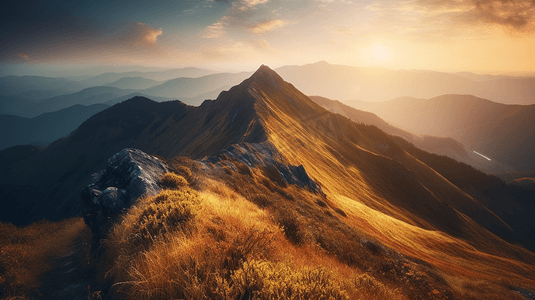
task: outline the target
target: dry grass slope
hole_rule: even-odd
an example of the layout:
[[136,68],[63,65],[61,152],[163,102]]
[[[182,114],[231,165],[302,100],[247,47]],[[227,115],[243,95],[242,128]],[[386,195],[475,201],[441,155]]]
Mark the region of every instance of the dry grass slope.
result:
[[[102,272],[113,285],[110,291],[111,298],[144,299],[406,299],[399,289],[383,283],[372,275],[343,262],[318,244],[315,229],[308,229],[320,218],[332,218],[333,211],[325,215],[330,207],[318,205],[315,197],[311,203],[301,195],[296,187],[282,187],[270,181],[273,191],[258,182],[267,180],[262,171],[255,168],[245,172],[243,166],[234,172],[215,167],[210,174],[195,178],[203,188],[197,190],[189,186],[163,190],[159,195],[143,199],[128,211],[122,222],[115,227],[105,244],[108,269]],[[188,207],[187,218],[168,218],[176,207]],[[188,173],[185,166],[174,165],[173,169]],[[309,211],[298,212],[311,204],[315,206]],[[286,195],[292,195],[292,201],[280,194],[284,190]],[[151,226],[138,225],[150,220]],[[327,225],[322,235],[330,234]],[[167,178],[179,175],[165,174]],[[314,197],[312,193],[304,196]],[[174,162],[188,161],[179,159]]]

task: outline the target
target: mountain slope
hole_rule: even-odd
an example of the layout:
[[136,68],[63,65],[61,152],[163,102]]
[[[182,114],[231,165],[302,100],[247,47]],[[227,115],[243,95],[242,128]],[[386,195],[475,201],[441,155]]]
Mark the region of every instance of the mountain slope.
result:
[[355,122],[376,126],[380,129],[387,133],[401,137],[415,145],[415,146],[428,152],[447,156],[456,160],[470,165],[477,169],[487,173],[500,173],[510,171],[511,168],[497,162],[488,160],[468,149],[461,143],[451,138],[426,135],[416,135],[410,132],[400,129],[389,124],[375,114],[353,108],[338,101],[318,96],[310,96],[310,98],[324,108],[332,112],[341,114]]
[[27,118],[9,115],[0,115],[0,124],[2,124],[0,131],[0,150],[17,145],[33,144],[40,145],[46,145],[56,140],[69,134],[91,116],[109,107],[108,105],[102,104],[95,104],[90,106],[76,105],[50,113],[46,113],[33,118]]
[[531,169],[535,168],[535,158],[532,154],[535,149],[535,105],[524,106],[518,105],[506,105],[468,95],[444,95],[427,100],[408,98],[400,98],[378,104],[371,110],[389,122],[407,130],[418,133],[450,137],[460,141],[475,151],[500,162],[514,167],[519,170]]

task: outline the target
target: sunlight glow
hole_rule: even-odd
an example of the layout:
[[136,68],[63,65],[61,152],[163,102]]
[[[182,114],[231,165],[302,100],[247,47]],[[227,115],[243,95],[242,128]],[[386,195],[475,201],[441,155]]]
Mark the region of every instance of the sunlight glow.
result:
[[382,62],[383,62],[387,61],[390,57],[390,50],[383,45],[374,45],[372,48],[372,55],[375,61]]

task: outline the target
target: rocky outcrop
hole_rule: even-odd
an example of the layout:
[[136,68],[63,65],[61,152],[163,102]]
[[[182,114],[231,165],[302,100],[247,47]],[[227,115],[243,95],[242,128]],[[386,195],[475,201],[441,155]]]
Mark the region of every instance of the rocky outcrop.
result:
[[124,149],[108,159],[108,163],[106,169],[94,174],[92,183],[85,187],[82,192],[81,197],[85,205],[84,216],[84,221],[91,229],[95,238],[99,239],[103,237],[113,225],[122,211],[129,207],[142,195],[157,195],[161,189],[158,184],[162,176],[168,171],[168,167],[163,161],[140,150],[128,148]]
[[[223,151],[216,156],[204,158],[202,161],[217,164],[217,163],[224,164],[225,160],[235,161],[240,162],[252,168],[259,167],[264,167],[268,169],[276,169],[280,174],[286,183],[298,185],[299,187],[306,188],[315,193],[324,194],[320,186],[312,179],[311,179],[302,165],[296,166],[287,164],[278,150],[271,144],[267,143],[246,143],[236,144]],[[228,165],[232,168],[234,165]]]

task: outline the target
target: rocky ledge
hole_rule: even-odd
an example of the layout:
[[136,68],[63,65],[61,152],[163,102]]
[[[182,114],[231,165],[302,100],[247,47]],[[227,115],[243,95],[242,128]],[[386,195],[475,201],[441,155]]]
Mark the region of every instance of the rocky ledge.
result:
[[[224,165],[226,160],[237,161],[243,163],[251,168],[259,167],[272,168],[276,169],[287,184],[294,184],[318,194],[323,194],[321,187],[308,175],[305,169],[302,165],[296,166],[287,164],[279,151],[271,143],[242,143],[232,145],[226,150],[215,156],[210,157],[206,157],[200,162],[206,162]],[[233,169],[234,165],[228,165]]]

